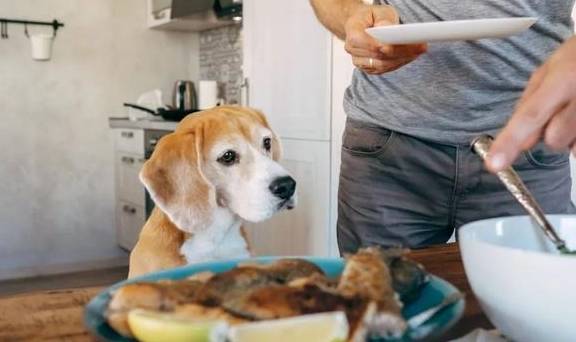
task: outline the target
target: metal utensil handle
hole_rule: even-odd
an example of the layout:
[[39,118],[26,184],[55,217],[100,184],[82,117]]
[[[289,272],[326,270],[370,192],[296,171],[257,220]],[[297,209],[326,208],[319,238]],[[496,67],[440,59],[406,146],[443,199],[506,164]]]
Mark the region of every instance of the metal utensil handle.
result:
[[[520,203],[530,215],[543,230],[546,235],[551,239],[558,249],[566,249],[566,242],[560,238],[546,217],[544,212],[517,173],[512,167],[510,167],[497,173],[499,178],[509,191]],[[487,135],[483,135],[472,141],[472,148],[484,161],[493,142],[493,137]]]

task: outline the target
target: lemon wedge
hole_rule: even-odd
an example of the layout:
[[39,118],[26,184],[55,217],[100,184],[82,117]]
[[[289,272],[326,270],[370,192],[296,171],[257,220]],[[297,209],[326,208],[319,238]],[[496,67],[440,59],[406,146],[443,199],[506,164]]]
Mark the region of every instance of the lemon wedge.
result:
[[148,342],[178,342],[182,341],[191,342],[221,342],[225,341],[228,330],[228,326],[225,322],[219,321],[201,321],[180,316],[176,314],[136,309],[129,312],[128,317],[128,323],[133,334],[139,341]]
[[229,338],[230,342],[296,342],[342,342],[347,340],[349,331],[349,327],[346,315],[342,312],[332,312],[316,314],[306,315],[289,318],[265,321],[243,324],[235,326],[230,329]]

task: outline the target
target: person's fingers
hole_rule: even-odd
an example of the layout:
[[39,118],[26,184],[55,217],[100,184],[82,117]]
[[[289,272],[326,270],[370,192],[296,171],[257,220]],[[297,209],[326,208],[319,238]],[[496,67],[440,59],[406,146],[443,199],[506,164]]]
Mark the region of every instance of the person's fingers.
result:
[[576,58],[576,36],[565,42],[548,60],[544,66],[532,78],[517,108],[510,121],[496,140],[490,152],[493,160],[486,165],[493,167],[492,171],[497,171],[509,164],[514,154],[519,148],[526,149],[534,142],[534,137],[540,134],[548,145],[554,148],[564,148],[569,145],[576,155],[576,141],[575,137],[576,125]]
[[384,63],[382,61],[374,58],[363,57],[359,57],[353,56],[352,59],[354,65],[359,68],[364,69],[373,69],[377,66],[381,67],[380,66]]
[[380,74],[396,70],[405,65],[411,62],[415,58],[404,58],[393,60],[381,60],[372,58],[362,57],[355,57],[355,55],[352,59],[354,65],[369,74]]
[[400,58],[396,60],[395,60],[391,63],[388,64],[385,72],[391,72],[397,70],[406,65],[412,62],[416,58],[412,57],[408,57],[410,58]]
[[369,50],[362,48],[352,47],[348,45],[345,45],[345,50],[352,56],[373,58],[382,59],[384,58],[383,54],[378,50],[380,49],[373,50]]
[[[512,147],[517,147],[511,152],[502,152],[513,138],[513,123],[509,122],[502,132],[498,136],[493,144],[486,162],[486,167],[494,173],[510,165],[522,150],[528,149],[532,146],[537,143],[543,133],[543,129],[534,132],[522,141]],[[526,103],[540,87],[547,73],[547,66],[546,64],[534,72],[526,86],[522,96],[516,106],[516,112],[520,111]]]
[[364,47],[355,47],[346,43],[345,48],[350,55],[360,57],[368,57],[386,60],[385,59],[393,60],[401,58],[410,58],[408,57],[416,58],[427,51],[427,44],[409,45],[384,45],[377,49],[367,49]]
[[570,147],[576,138],[576,100],[569,104],[553,117],[545,129],[544,140],[547,145],[553,149],[558,150],[563,150]]
[[365,29],[373,26],[373,20],[371,14],[368,12],[361,12],[361,13],[347,21],[345,28],[346,33],[345,50],[354,55],[365,56],[366,52],[378,54],[381,47],[381,44],[376,40],[365,32]]
[[365,32],[365,29],[369,27],[399,24],[399,18],[398,13],[390,6],[374,6],[365,9],[359,12],[353,17],[347,21],[345,29],[346,35],[345,49],[349,54],[353,56],[355,65],[363,70],[372,74],[378,74],[390,71],[395,70],[416,58],[427,50],[426,44],[406,45],[399,45],[395,46],[382,44]]
[[428,48],[427,44],[413,44],[409,45],[385,45],[380,48],[380,52],[381,52],[384,58],[389,58],[393,59],[397,58],[414,57],[418,56],[426,52]]
[[533,133],[525,139],[523,143],[526,147],[515,148],[510,150],[507,150],[505,145],[511,138],[503,137],[501,132],[494,142],[487,156],[485,163],[486,168],[491,172],[496,173],[512,165],[513,161],[516,160],[523,151],[534,145],[540,140],[543,130],[541,130]]
[[380,49],[382,45],[372,37],[365,33],[363,29],[359,31],[357,30],[351,30],[347,35],[345,46],[345,50],[349,53],[353,55],[363,56],[368,57],[381,55]]
[[557,82],[555,75],[550,75],[546,73],[535,90],[530,97],[526,98],[524,102],[519,105],[509,122],[503,130],[498,136],[491,149],[487,162],[488,168],[493,171],[498,171],[510,166],[520,153],[524,149],[528,148],[533,141],[535,135],[542,133],[544,128],[554,113],[558,112],[566,103],[567,93],[571,90],[567,89],[567,85]]
[[400,18],[398,13],[393,6],[384,5],[382,6],[378,6],[373,8],[372,14],[373,22],[373,26],[396,25],[400,23]]
[[382,58],[382,54],[380,51],[383,45],[365,32],[366,28],[385,25],[391,25],[399,22],[399,16],[393,7],[384,5],[382,6],[375,6],[367,8],[361,11],[347,22],[345,26],[346,35],[345,50],[353,56],[377,58]]

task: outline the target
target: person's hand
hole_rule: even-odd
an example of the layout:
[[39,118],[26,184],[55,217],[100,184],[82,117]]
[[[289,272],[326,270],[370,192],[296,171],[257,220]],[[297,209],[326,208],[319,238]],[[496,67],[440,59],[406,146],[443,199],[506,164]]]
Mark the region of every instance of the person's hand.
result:
[[543,138],[545,143],[551,148],[557,150],[562,150],[570,148],[576,154],[576,36],[562,45],[551,57],[548,61],[533,74],[514,113],[506,126],[497,137],[490,150],[486,164],[487,168],[493,172],[497,172],[511,165],[521,152],[530,148]]
[[355,66],[370,74],[381,74],[393,71],[411,62],[427,50],[427,44],[401,45],[388,45],[380,43],[365,32],[365,29],[376,26],[392,25],[400,23],[398,14],[393,7],[385,5],[378,6],[361,6],[350,16],[346,22],[345,27],[346,36],[345,49],[352,57]]

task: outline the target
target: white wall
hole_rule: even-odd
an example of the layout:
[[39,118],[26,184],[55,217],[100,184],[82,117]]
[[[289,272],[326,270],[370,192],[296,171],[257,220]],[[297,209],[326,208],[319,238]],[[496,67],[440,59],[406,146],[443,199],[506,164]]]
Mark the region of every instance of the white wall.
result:
[[[30,57],[29,44],[23,33],[23,26],[9,25],[10,40],[0,40],[0,279],[107,265],[125,261],[126,255],[116,246],[113,220],[114,212],[113,175],[113,147],[106,117],[123,114],[122,101],[134,101],[141,92],[159,87],[169,92],[174,79],[195,78],[197,73],[197,35],[188,33],[170,33],[150,30],[145,27],[145,0],[0,0],[0,17],[63,21],[66,26],[58,32],[52,62],[35,62]],[[30,32],[44,30],[30,27]]]

